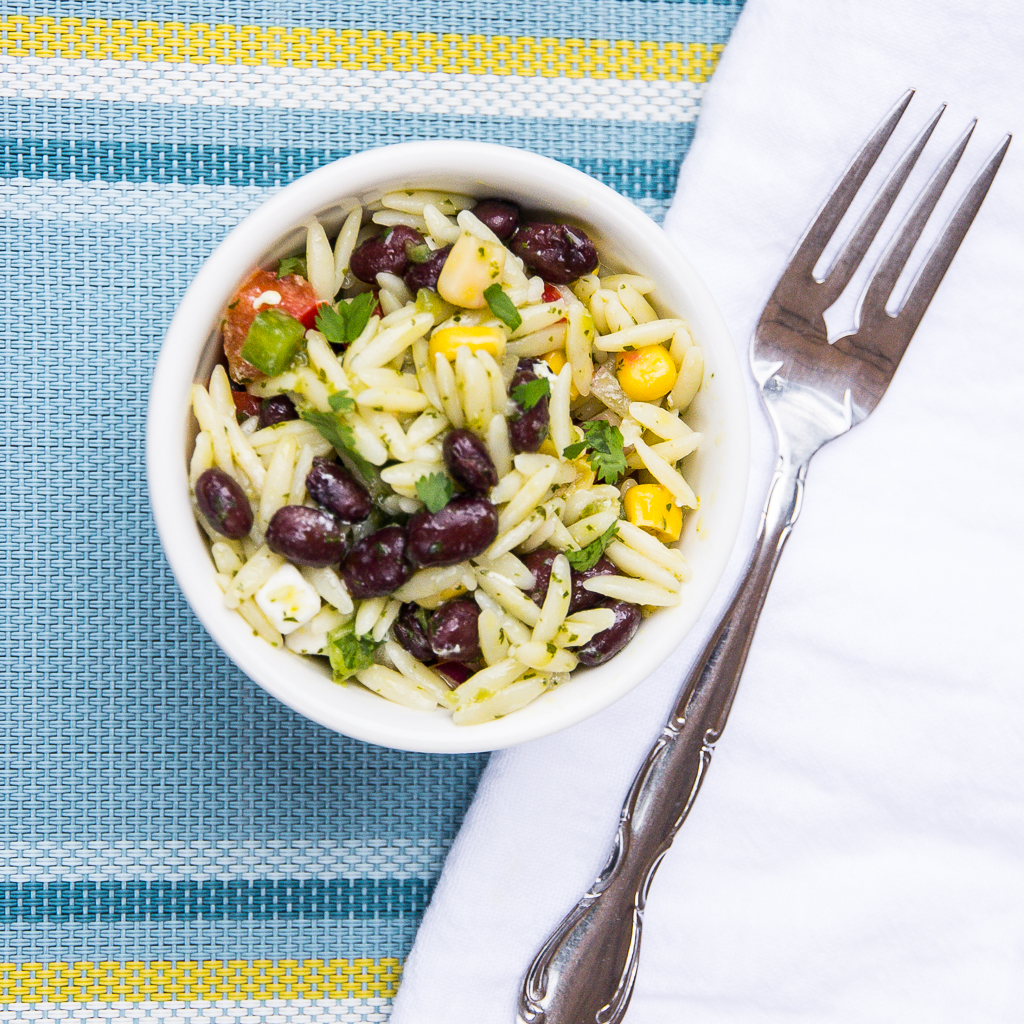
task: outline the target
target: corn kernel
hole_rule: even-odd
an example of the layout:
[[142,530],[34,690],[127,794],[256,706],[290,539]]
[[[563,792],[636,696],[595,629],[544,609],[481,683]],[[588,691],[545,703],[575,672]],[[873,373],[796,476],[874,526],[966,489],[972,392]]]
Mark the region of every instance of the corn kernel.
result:
[[617,356],[617,378],[622,389],[632,401],[648,402],[660,399],[671,391],[677,378],[676,366],[668,352],[662,345],[650,345],[632,352],[623,352]]
[[437,353],[441,353],[448,361],[454,361],[459,347],[466,346],[472,351],[484,350],[496,358],[500,358],[505,349],[505,335],[499,328],[488,326],[454,326],[437,330],[432,334],[429,344],[429,355],[432,364]]
[[623,500],[626,517],[629,522],[653,535],[663,542],[670,542],[679,539],[682,527],[682,509],[674,503],[672,494],[663,486],[656,484],[639,484],[626,491]]
[[419,599],[416,603],[421,607],[429,609],[433,609],[448,601],[452,600],[466,593],[466,587],[460,584],[455,585],[427,598]]
[[[566,364],[566,358],[563,352],[559,349],[555,349],[541,356],[541,359],[548,364],[553,373],[557,375]],[[570,401],[575,401],[579,396],[579,392],[574,382],[570,384]]]
[[483,293],[491,284],[499,283],[504,266],[506,250],[502,244],[484,240],[463,232],[455,243],[442,268],[437,283],[437,291],[444,300],[457,306],[474,309],[483,307],[487,304]]

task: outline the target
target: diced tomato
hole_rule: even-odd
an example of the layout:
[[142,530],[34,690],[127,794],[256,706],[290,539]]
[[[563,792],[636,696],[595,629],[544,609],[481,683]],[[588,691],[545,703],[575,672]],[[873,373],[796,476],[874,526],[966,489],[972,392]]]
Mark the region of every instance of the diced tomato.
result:
[[316,324],[316,317],[321,307],[327,305],[327,303],[322,302],[318,302],[312,306],[302,315],[295,314],[302,324],[308,330],[313,329]]
[[223,332],[224,350],[228,360],[230,376],[239,383],[264,379],[265,375],[240,356],[250,327],[258,312],[253,305],[254,300],[266,292],[276,292],[281,300],[275,307],[301,321],[307,329],[314,322],[319,301],[310,283],[297,275],[290,275],[279,279],[272,271],[260,270],[253,273],[235,294],[228,308]]
[[232,391],[232,395],[237,413],[246,418],[258,415],[262,404],[262,399],[251,395],[244,391]]

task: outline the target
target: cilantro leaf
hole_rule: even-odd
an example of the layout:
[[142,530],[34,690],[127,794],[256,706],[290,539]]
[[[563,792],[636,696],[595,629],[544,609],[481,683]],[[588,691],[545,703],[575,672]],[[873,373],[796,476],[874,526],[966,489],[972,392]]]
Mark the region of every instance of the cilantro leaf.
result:
[[346,317],[332,306],[327,303],[319,307],[315,321],[316,329],[332,344],[340,345],[346,343]]
[[376,304],[376,300],[373,292],[364,292],[347,301],[342,300],[338,305],[340,310],[343,306],[346,311],[346,341],[350,343],[356,340],[365,328]]
[[628,467],[623,450],[624,444],[623,437],[619,429],[603,420],[594,420],[583,425],[585,440],[568,446],[562,451],[565,457],[571,459],[578,457],[587,447],[591,453],[587,457],[599,481],[610,484],[615,484]]
[[514,401],[525,411],[529,411],[542,399],[551,395],[549,380],[545,377],[538,377],[537,379],[520,384],[513,388],[511,394]]
[[336,412],[347,413],[354,412],[356,408],[356,404],[354,400],[347,391],[343,390],[329,396],[328,401],[331,408]]
[[618,522],[613,522],[609,528],[599,537],[578,551],[564,551],[565,555],[572,569],[582,572],[594,567],[618,532]]
[[447,505],[454,493],[454,488],[450,479],[442,473],[435,473],[418,479],[415,486],[417,494],[427,507],[430,513],[437,513]]
[[307,263],[305,256],[295,256],[280,260],[276,278],[280,279],[290,275],[295,274],[305,278],[308,274]]
[[335,307],[325,303],[319,307],[316,319],[316,327],[332,345],[346,345],[357,339],[365,328],[375,305],[375,298],[372,292],[364,292],[350,300],[340,300]]
[[354,622],[348,622],[337,627],[328,634],[327,643],[327,653],[332,669],[334,682],[343,682],[359,671],[374,665],[375,652],[380,645],[369,636],[360,636],[355,633]]
[[339,451],[345,453],[367,482],[375,479],[373,466],[357,451],[354,434],[351,426],[340,420],[337,415],[313,410],[309,410],[301,412],[301,418],[315,427],[317,431]]
[[483,295],[492,313],[513,331],[519,328],[522,323],[522,318],[512,301],[504,291],[499,283],[494,283],[484,290]]

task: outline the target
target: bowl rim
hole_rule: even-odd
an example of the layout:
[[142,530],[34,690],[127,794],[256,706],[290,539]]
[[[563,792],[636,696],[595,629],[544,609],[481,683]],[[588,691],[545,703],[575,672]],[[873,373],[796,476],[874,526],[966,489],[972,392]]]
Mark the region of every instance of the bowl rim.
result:
[[[635,687],[668,658],[696,622],[721,579],[741,526],[749,469],[749,420],[741,366],[722,315],[702,280],[662,228],[622,194],[570,166],[532,152],[491,143],[437,140],[376,147],[341,159],[303,175],[264,202],[232,229],[201,266],[186,290],[167,329],[153,375],[146,426],[146,464],[151,507],[164,553],[185,599],[218,646],[253,681],[300,714],[338,732],[385,747],[435,753],[468,753],[500,749],[561,731],[606,708]],[[211,333],[231,293],[276,242],[315,216],[395,175],[394,168],[409,166],[408,179],[436,179],[458,167],[471,166],[481,186],[506,176],[598,203],[636,239],[658,247],[683,294],[701,312],[701,347],[713,336],[714,359],[723,372],[716,386],[736,429],[729,441],[733,455],[720,469],[716,551],[711,574],[700,581],[699,599],[675,618],[678,630],[660,630],[634,653],[627,672],[605,673],[607,686],[585,690],[555,704],[550,715],[526,714],[535,704],[496,721],[468,727],[453,726],[446,712],[423,713],[388,704],[393,719],[377,723],[364,698],[384,700],[360,687],[347,687],[348,700],[338,702],[335,683],[294,685],[282,667],[303,656],[270,648],[223,602],[204,535],[193,519],[188,487],[187,459],[178,430],[167,427],[179,421],[183,431],[190,417],[189,393]],[[679,613],[679,606],[658,611],[657,618]],[[449,727],[438,727],[438,715],[446,716]]]

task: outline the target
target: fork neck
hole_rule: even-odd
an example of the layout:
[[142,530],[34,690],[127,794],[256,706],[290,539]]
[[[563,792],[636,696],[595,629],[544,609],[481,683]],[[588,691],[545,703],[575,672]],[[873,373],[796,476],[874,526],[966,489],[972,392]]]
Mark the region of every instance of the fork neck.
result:
[[806,474],[812,452],[799,454],[782,447],[778,454],[776,464],[760,519],[755,549],[751,564],[751,571],[759,576],[764,590],[768,588],[783,547],[801,511]]

